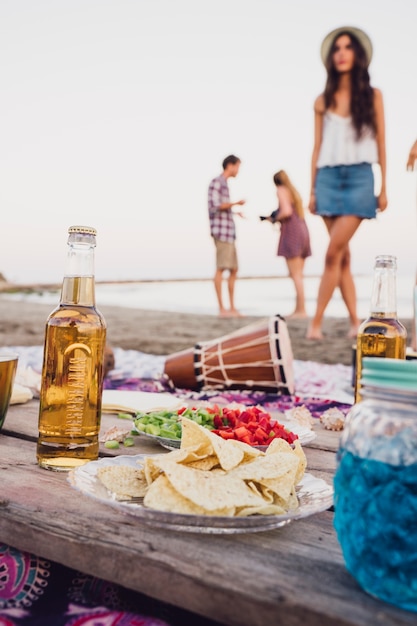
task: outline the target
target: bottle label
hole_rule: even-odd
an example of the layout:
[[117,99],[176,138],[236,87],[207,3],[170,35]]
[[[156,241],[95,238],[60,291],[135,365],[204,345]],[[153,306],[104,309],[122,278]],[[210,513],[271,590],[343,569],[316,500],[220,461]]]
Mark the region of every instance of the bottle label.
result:
[[85,402],[88,391],[86,388],[89,378],[87,374],[88,370],[88,365],[91,355],[89,347],[84,344],[76,343],[68,347],[65,351],[65,355],[68,365],[67,370],[68,374],[67,401],[67,434],[77,434],[83,419]]

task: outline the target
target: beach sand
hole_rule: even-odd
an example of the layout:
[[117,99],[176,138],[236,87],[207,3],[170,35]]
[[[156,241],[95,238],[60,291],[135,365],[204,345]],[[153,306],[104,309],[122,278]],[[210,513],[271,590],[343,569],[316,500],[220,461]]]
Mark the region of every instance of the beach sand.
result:
[[[108,344],[114,347],[136,350],[150,354],[165,355],[192,347],[198,342],[215,339],[254,322],[267,321],[266,317],[220,318],[216,316],[154,311],[108,306],[99,308],[106,319]],[[352,361],[352,346],[355,341],[347,337],[349,326],[347,319],[337,318],[326,318],[323,327],[325,338],[319,341],[307,340],[305,336],[308,323],[307,319],[287,320],[294,359],[333,364],[341,363],[349,366]],[[0,300],[0,346],[30,346],[43,345],[45,324],[47,317],[53,308],[49,305],[14,301]],[[412,320],[402,320],[407,329],[411,341]]]

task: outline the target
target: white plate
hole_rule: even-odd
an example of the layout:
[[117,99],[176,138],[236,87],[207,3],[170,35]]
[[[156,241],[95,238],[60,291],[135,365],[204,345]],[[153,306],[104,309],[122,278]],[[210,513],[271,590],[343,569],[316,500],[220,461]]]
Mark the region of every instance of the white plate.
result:
[[96,474],[99,467],[117,464],[138,467],[148,455],[108,457],[90,462],[71,471],[68,475],[68,480],[73,487],[85,494],[103,503],[108,504],[127,514],[137,517],[142,523],[152,526],[156,526],[175,531],[184,531],[197,533],[226,534],[265,531],[281,527],[293,520],[303,518],[328,509],[333,503],[333,488],[323,480],[314,476],[310,473],[306,473],[297,488],[297,494],[299,501],[298,509],[283,515],[255,515],[247,517],[218,517],[171,513],[150,509],[139,503],[131,503],[116,501],[112,495],[97,478]]
[[[284,420],[279,419],[279,423],[289,429],[294,433],[297,434],[301,445],[306,446],[314,440],[316,439],[317,435],[314,431],[309,428],[293,422],[289,423]],[[133,420],[133,426],[132,430],[135,430],[138,434],[154,440],[167,449],[172,450],[181,447],[181,439],[172,439],[146,433],[137,429]],[[265,451],[268,446],[254,446],[258,449]]]

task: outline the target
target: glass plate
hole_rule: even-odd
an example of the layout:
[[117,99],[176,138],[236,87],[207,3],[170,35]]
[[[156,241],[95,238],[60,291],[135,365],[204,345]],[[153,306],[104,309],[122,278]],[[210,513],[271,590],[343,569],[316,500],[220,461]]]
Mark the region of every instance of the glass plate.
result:
[[[314,431],[307,427],[291,422],[286,422],[280,419],[279,422],[296,434],[297,434],[300,442],[304,447],[316,439],[317,435]],[[181,439],[172,439],[146,433],[137,429],[134,422],[132,430],[135,430],[138,434],[154,440],[165,448],[171,450],[180,448],[181,444]],[[255,446],[258,450],[265,451],[268,446]]]
[[299,501],[298,509],[283,515],[256,515],[245,517],[219,517],[172,513],[160,511],[144,507],[141,503],[116,501],[112,495],[96,477],[97,468],[109,465],[130,465],[134,467],[140,466],[145,458],[152,455],[139,455],[131,456],[123,455],[116,457],[108,457],[90,462],[71,471],[68,475],[68,480],[72,487],[93,498],[118,509],[118,510],[136,517],[143,523],[154,527],[156,526],[170,530],[214,534],[228,534],[266,531],[281,527],[293,520],[303,518],[328,509],[333,503],[333,488],[323,480],[314,476],[310,473],[306,473],[297,487],[297,494]]

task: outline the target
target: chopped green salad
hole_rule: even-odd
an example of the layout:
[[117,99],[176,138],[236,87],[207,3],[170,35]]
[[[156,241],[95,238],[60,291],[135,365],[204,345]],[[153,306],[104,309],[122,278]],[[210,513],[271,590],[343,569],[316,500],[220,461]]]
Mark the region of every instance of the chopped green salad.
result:
[[182,432],[180,418],[184,416],[204,427],[210,430],[214,429],[214,419],[215,413],[213,409],[199,408],[188,408],[184,407],[174,411],[166,410],[154,411],[147,413],[138,412],[134,419],[134,423],[137,430],[148,434],[167,438],[180,440]]

